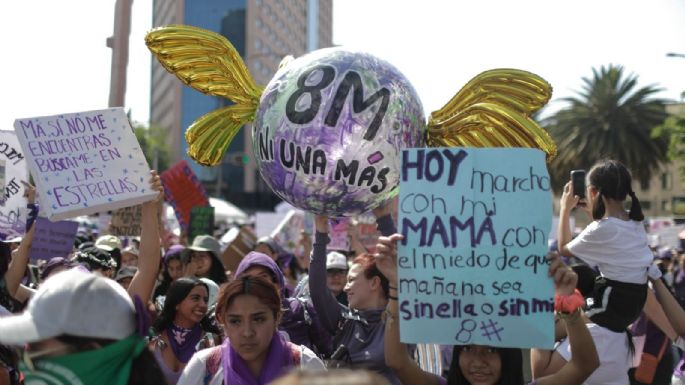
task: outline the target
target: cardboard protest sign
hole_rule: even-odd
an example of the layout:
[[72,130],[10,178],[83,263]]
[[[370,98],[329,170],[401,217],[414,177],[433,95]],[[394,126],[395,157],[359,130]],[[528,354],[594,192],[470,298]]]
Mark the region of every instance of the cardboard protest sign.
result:
[[34,238],[29,253],[31,260],[35,261],[42,260],[48,260],[54,257],[62,257],[66,258],[73,249],[76,232],[78,227],[78,223],[73,221],[60,221],[54,222],[42,217],[38,217],[36,221]]
[[142,205],[135,205],[135,206],[120,208],[113,212],[109,228],[109,233],[113,235],[122,236],[141,236],[142,209]]
[[552,216],[550,182],[545,163],[545,153],[534,149],[492,148],[484,149],[433,148],[403,150],[402,160],[399,207],[399,231],[405,236],[398,249],[401,331],[401,341],[412,343],[473,344],[507,347],[536,347],[551,348],[554,342],[553,329],[554,294],[552,280],[548,277],[547,238]]
[[188,238],[188,242],[192,243],[194,238],[198,235],[214,235],[214,213],[215,215],[214,207],[210,206],[206,206],[204,207],[193,207],[191,210]]
[[305,223],[305,215],[303,211],[298,209],[294,209],[289,211],[286,215],[271,233],[271,237],[288,253],[294,253],[298,245],[301,231],[303,231]]
[[149,188],[150,170],[123,108],[110,109],[14,120],[14,128],[26,157],[40,197],[41,210],[53,221],[117,209],[134,205],[153,199],[157,193]]
[[171,204],[174,209],[177,218],[180,225],[183,230],[187,231],[190,223],[190,215],[193,207],[203,207],[209,205],[207,193],[195,174],[185,160],[177,163],[160,175],[164,187],[165,195],[165,200]]
[[28,174],[27,163],[22,149],[20,145],[15,132],[2,130],[0,133],[0,158],[4,163],[4,175],[3,190],[4,194],[0,194],[0,240],[8,239],[23,235],[25,232],[27,209],[26,210],[27,201],[24,196],[25,188],[21,181],[29,181]]

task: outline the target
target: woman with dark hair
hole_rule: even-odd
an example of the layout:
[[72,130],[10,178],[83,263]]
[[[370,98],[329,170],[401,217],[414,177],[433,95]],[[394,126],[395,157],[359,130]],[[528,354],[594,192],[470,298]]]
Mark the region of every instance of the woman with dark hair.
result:
[[20,367],[27,384],[60,383],[91,385],[135,385],[164,384],[164,378],[152,354],[145,347],[145,342],[141,335],[145,330],[135,328],[141,323],[139,317],[144,310],[142,303],[134,304],[127,292],[113,280],[76,270],[68,270],[54,275],[41,286],[31,300],[26,312],[20,315],[0,318],[0,343],[26,347]]
[[227,281],[226,274],[222,262],[218,259],[221,251],[219,242],[214,237],[207,235],[197,235],[193,241],[192,245],[187,247],[184,253],[185,273],[186,276],[204,277],[213,280],[216,284],[221,285]]
[[221,287],[217,302],[216,315],[226,334],[226,338],[223,345],[197,352],[186,367],[177,384],[182,385],[231,385],[236,384],[265,385],[295,367],[306,367],[314,369],[324,369],[323,364],[310,349],[302,345],[297,345],[287,341],[278,331],[278,325],[282,312],[280,290],[267,278],[259,276],[242,276]]
[[[347,283],[344,289],[348,296],[349,307],[339,303],[327,286],[327,273],[326,268],[327,256],[326,247],[329,241],[329,218],[317,214],[315,218],[315,234],[309,280],[311,299],[323,326],[333,337],[333,355],[332,359],[352,368],[362,368],[374,371],[385,377],[391,384],[399,385],[400,381],[394,372],[385,363],[383,344],[385,326],[382,320],[382,314],[388,302],[389,294],[388,280],[378,269],[372,255],[362,254],[356,257],[347,274]],[[383,206],[374,210],[380,232],[388,236],[396,231],[388,206]]]
[[[469,345],[455,346],[447,380],[436,375],[423,371],[409,356],[406,345],[400,343],[399,320],[397,262],[396,242],[403,238],[399,233],[388,237],[380,237],[377,247],[378,252],[376,256],[377,266],[389,278],[391,295],[385,315],[385,355],[387,365],[392,368],[404,384],[491,385],[523,385],[522,358],[521,350],[480,345]],[[580,309],[583,303],[582,296],[576,291],[577,275],[565,265],[555,253],[547,258],[550,262],[549,274],[555,281],[555,308],[563,309],[558,313],[564,321],[570,342],[573,357],[555,373],[535,380],[532,384],[541,385],[580,385],[599,365],[599,361],[593,340],[582,318]],[[531,356],[535,357],[535,348]]]
[[[631,185],[631,175],[627,168],[616,160],[605,160],[599,162],[592,167],[587,176],[586,191],[573,191],[573,184],[570,180],[565,186],[560,202],[558,237],[559,252],[562,256],[579,258],[592,267],[598,267],[601,276],[594,285],[592,297],[593,301],[586,313],[592,322],[615,333],[624,333],[627,327],[637,319],[644,306],[647,296],[648,269],[655,257],[650,249],[643,221],[644,217],[640,203]],[[578,236],[572,239],[570,225],[570,213],[575,206],[583,210],[594,220]],[[630,210],[625,211],[625,202],[628,197],[631,201]]]
[[172,282],[183,276],[183,267],[182,256],[185,246],[181,245],[172,245],[165,253],[163,258],[162,273],[162,279],[154,290],[153,299],[156,303],[158,297],[165,296],[168,289]]
[[184,277],[178,279],[171,284],[167,292],[162,311],[153,324],[153,329],[156,335],[152,340],[150,346],[167,380],[170,385],[176,384],[185,366],[196,351],[214,345],[213,338],[206,333],[220,334],[220,332],[207,316],[208,302],[208,288],[206,284],[194,277]]

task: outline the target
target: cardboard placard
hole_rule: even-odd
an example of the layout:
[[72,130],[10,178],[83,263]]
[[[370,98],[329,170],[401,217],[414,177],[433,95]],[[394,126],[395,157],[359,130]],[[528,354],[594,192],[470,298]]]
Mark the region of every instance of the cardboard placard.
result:
[[14,128],[25,155],[40,197],[41,210],[53,221],[117,209],[142,203],[153,199],[157,194],[149,188],[150,170],[123,108],[108,109],[15,120]]
[[165,195],[165,200],[171,204],[174,209],[177,218],[180,225],[183,230],[187,231],[190,221],[190,215],[193,207],[203,207],[209,205],[207,193],[195,174],[185,160],[177,163],[160,175],[164,187]]
[[54,257],[62,257],[67,258],[74,246],[74,241],[78,226],[78,223],[73,221],[60,221],[54,222],[40,216],[36,220],[34,238],[29,253],[31,261],[48,260]]
[[120,208],[113,212],[109,227],[109,233],[113,235],[122,236],[141,236],[142,209],[142,205],[135,205],[135,206]]
[[191,210],[188,238],[188,242],[192,244],[194,238],[199,235],[207,235],[214,236],[214,213],[215,215],[214,207],[210,206],[203,207],[193,207]]
[[400,296],[401,340],[410,343],[473,344],[506,347],[551,349],[554,342],[554,298],[553,283],[548,274],[547,247],[552,215],[552,197],[544,152],[535,149],[507,148],[432,148],[403,150],[399,206],[399,231],[405,236],[398,246],[398,271]]
[[2,130],[0,133],[0,160],[4,161],[5,168],[4,177],[3,192],[0,207],[0,240],[8,239],[21,236],[25,233],[27,209],[26,210],[27,201],[24,196],[25,188],[21,181],[29,181],[28,174],[27,163],[15,132]]

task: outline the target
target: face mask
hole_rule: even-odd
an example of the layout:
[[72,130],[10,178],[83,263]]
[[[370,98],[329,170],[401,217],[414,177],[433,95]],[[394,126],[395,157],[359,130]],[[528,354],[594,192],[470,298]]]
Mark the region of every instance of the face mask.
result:
[[35,361],[35,371],[30,371],[22,361],[19,369],[26,375],[25,385],[127,385],[129,378],[133,359],[139,356],[145,347],[145,342],[137,334],[100,348],[62,356],[43,358]]

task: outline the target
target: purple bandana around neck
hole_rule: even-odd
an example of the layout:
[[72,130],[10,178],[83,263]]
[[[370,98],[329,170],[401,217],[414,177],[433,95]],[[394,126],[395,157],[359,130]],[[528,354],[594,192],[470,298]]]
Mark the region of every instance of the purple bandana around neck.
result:
[[255,378],[248,368],[246,363],[232,347],[228,338],[224,342],[221,347],[222,351],[222,365],[224,373],[224,384],[239,385],[266,385],[276,378],[285,373],[285,369],[292,367],[294,363],[290,347],[283,337],[276,330],[272,337],[267,356],[264,361],[263,366],[259,378]]
[[167,336],[174,354],[179,361],[183,363],[187,363],[196,351],[196,347],[202,336],[202,330],[199,324],[195,325],[192,329],[188,329],[172,324],[170,328],[167,331]]

